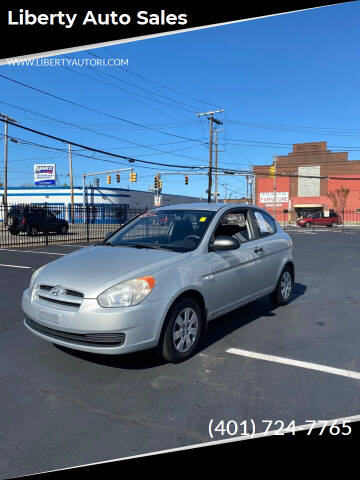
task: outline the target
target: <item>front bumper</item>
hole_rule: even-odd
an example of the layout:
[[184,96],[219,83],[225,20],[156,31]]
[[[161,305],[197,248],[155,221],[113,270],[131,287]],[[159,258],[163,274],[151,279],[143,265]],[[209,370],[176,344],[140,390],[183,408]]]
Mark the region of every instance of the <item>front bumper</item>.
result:
[[[155,347],[158,342],[170,299],[164,299],[156,301],[147,301],[132,307],[114,308],[108,309],[100,307],[96,299],[83,299],[79,308],[75,309],[66,305],[48,304],[48,302],[32,298],[32,289],[26,289],[22,297],[22,308],[25,314],[24,325],[34,334],[47,341],[73,349],[104,354],[118,354],[129,353]],[[104,338],[110,338],[110,341],[105,341]]]

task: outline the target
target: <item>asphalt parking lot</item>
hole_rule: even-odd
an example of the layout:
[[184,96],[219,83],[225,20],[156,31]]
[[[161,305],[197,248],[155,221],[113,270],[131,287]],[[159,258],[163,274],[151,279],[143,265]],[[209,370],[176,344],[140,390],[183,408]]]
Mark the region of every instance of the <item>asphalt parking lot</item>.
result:
[[[282,420],[286,424],[294,420],[298,426],[309,420],[331,419],[360,414],[360,325],[359,320],[360,232],[316,232],[298,231],[290,232],[295,244],[296,278],[295,291],[291,304],[275,309],[267,298],[252,303],[211,323],[199,353],[188,361],[177,365],[161,363],[149,352],[113,357],[76,352],[53,346],[32,335],[23,327],[20,298],[36,268],[80,247],[55,245],[44,247],[0,250],[0,416],[0,477],[5,478],[211,441],[208,430],[210,420],[254,421],[258,432],[267,428],[262,420]],[[292,359],[300,363],[288,364],[282,359]],[[214,440],[230,437],[214,434]]]

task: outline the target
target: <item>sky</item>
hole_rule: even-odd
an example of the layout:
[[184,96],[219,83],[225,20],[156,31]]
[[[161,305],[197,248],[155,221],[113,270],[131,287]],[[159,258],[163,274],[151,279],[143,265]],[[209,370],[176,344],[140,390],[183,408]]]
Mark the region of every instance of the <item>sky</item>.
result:
[[[0,77],[0,112],[9,115],[23,125],[84,145],[143,160],[173,165],[177,168],[129,162],[73,147],[74,185],[81,185],[82,174],[112,169],[134,167],[138,177],[137,184],[130,184],[127,172],[121,175],[121,181],[118,185],[113,173],[111,186],[144,190],[153,185],[156,172],[190,171],[189,166],[204,166],[208,164],[208,143],[209,134],[207,117],[196,114],[221,108],[226,111],[215,116],[224,123],[219,129],[219,167],[248,171],[252,165],[271,164],[273,156],[291,153],[293,143],[317,141],[326,141],[332,151],[349,151],[349,159],[360,159],[360,98],[359,94],[360,66],[360,1],[281,15],[79,52],[53,58],[79,59],[114,58],[128,60],[128,66],[81,67],[0,66],[0,74],[78,104],[82,107],[49,96]],[[67,145],[9,126],[9,135],[19,140],[9,143],[8,187],[33,185],[33,163],[55,163],[60,184],[69,183]],[[184,175],[170,175],[163,173],[163,193],[185,194],[205,198],[207,183],[206,175],[191,175],[187,187],[184,183]],[[244,177],[219,176],[219,193],[224,196],[225,186],[234,199],[247,193]],[[0,155],[0,174],[3,179],[3,154]],[[100,185],[106,186],[106,175],[101,175]]]

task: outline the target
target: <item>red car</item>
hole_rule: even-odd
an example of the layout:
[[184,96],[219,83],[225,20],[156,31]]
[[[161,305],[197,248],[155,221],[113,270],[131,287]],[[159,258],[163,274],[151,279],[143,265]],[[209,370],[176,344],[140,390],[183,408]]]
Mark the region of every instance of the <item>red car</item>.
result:
[[329,216],[325,216],[323,212],[316,212],[304,218],[297,220],[297,224],[302,227],[310,227],[316,225],[331,227],[335,227],[340,224],[340,217],[334,212],[329,212]]

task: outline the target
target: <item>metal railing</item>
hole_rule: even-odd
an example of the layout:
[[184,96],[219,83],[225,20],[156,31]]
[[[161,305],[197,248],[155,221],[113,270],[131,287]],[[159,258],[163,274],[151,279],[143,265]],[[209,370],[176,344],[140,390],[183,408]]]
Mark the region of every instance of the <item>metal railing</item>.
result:
[[69,244],[76,243],[89,243],[102,240],[109,231],[114,231],[132,218],[145,211],[144,209],[130,209],[120,205],[98,205],[94,204],[76,205],[71,209],[70,205],[58,204],[34,204],[28,205],[15,204],[6,206],[0,204],[0,247],[15,247],[31,245]]

